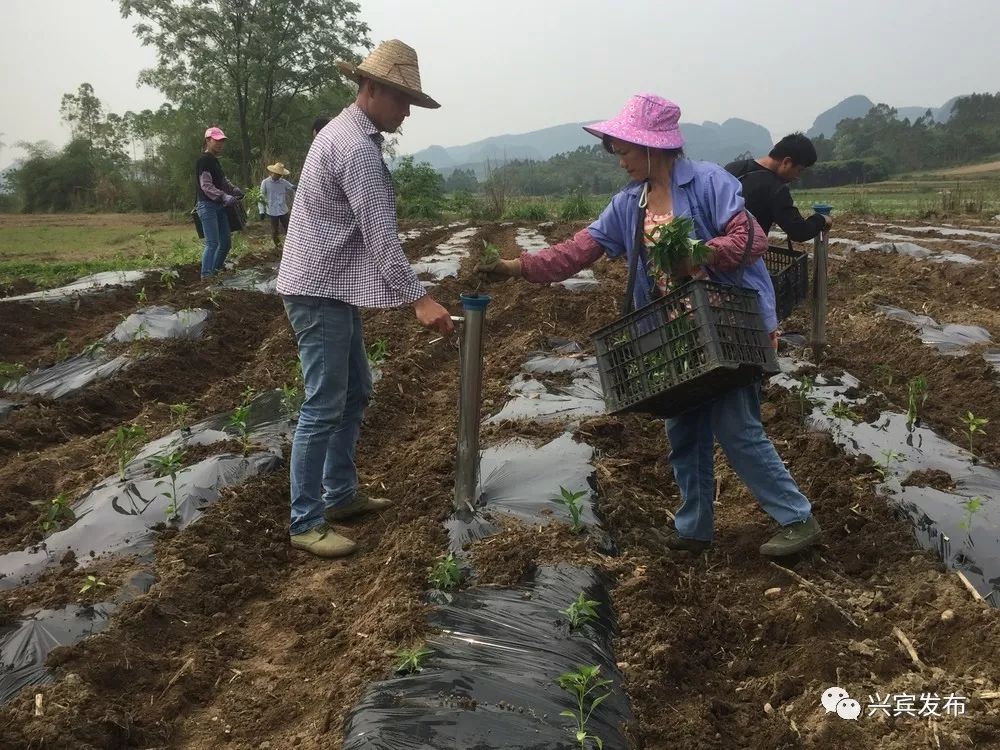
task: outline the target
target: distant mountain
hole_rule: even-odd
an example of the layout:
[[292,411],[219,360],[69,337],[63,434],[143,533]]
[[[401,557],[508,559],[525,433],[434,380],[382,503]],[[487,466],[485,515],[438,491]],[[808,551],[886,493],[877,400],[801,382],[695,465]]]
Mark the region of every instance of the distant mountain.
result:
[[[569,123],[526,133],[495,136],[469,144],[451,147],[433,146],[413,154],[415,161],[426,162],[446,175],[457,168],[472,169],[481,177],[485,171],[487,161],[499,162],[523,159],[543,161],[553,156],[597,143],[595,138],[581,128],[587,123]],[[706,122],[702,124],[681,123],[681,129],[686,141],[685,152],[692,158],[726,163],[743,152],[762,153],[770,149],[772,141],[769,131],[759,124],[732,117],[723,123]]]
[[[807,131],[807,135],[812,138],[821,134],[831,138],[836,129],[837,124],[842,120],[852,118],[863,118],[875,104],[867,97],[862,95],[855,95],[845,99],[836,105],[817,116],[812,127]],[[902,119],[908,119],[912,121],[924,115],[930,110],[935,122],[945,122],[950,118],[954,104],[959,97],[954,97],[939,107],[921,107],[913,106],[897,107],[897,118]]]
[[857,95],[846,98],[836,105],[817,116],[812,127],[805,133],[811,138],[817,137],[821,135],[832,137],[839,122],[844,119],[855,118],[863,118],[874,105],[870,99],[861,95]]

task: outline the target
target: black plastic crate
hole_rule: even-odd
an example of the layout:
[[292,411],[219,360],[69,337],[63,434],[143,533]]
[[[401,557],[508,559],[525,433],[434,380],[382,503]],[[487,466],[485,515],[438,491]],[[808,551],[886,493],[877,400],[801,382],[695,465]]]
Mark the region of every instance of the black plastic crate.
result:
[[771,245],[768,249],[764,259],[774,287],[777,319],[781,321],[788,317],[795,308],[807,299],[809,287],[809,272],[808,257],[806,253],[779,246]]
[[733,388],[748,384],[766,374],[779,372],[776,357],[759,311],[756,291],[697,279],[592,334],[596,350],[600,377],[608,410],[613,412],[639,411],[661,417],[671,417],[698,406]]

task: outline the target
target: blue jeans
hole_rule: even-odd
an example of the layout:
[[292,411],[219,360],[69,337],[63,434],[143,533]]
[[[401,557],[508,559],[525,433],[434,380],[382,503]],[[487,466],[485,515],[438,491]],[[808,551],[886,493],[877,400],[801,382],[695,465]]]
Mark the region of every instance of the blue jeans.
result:
[[714,444],[713,437],[717,439],[733,469],[751,491],[763,509],[782,526],[805,520],[811,515],[811,504],[801,492],[765,433],[760,417],[760,383],[756,383],[733,390],[700,408],[665,421],[670,448],[670,460],[683,502],[675,517],[675,526],[680,537],[711,541],[714,529]]
[[223,204],[198,200],[196,210],[201,221],[204,237],[204,248],[202,262],[201,277],[205,278],[214,274],[223,268],[226,258],[231,247],[231,235],[228,218]]
[[291,518],[290,535],[303,533],[323,524],[326,508],[353,500],[358,487],[355,453],[364,411],[369,402],[372,386],[359,309],[338,300],[307,296],[285,295],[283,299],[285,310],[295,334],[304,377],[304,400],[293,439],[290,463]]

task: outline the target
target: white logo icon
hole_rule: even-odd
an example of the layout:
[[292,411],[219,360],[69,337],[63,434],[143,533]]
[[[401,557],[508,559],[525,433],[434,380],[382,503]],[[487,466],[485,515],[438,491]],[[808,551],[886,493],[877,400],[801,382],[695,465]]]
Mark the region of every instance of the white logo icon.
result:
[[838,716],[843,719],[848,720],[857,720],[860,715],[862,710],[859,702],[848,697],[842,699],[837,703],[836,710]]
[[838,704],[841,700],[849,698],[847,691],[839,687],[830,687],[823,693],[821,703],[828,713],[836,712]]

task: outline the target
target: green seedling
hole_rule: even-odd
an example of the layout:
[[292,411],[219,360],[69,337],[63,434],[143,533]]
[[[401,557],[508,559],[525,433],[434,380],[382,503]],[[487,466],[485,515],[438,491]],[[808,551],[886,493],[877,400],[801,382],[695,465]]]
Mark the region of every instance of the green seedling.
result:
[[858,414],[850,409],[849,405],[845,402],[839,401],[831,407],[831,415],[839,419],[844,419],[856,423],[862,421],[862,417]]
[[107,445],[107,452],[117,456],[120,479],[124,480],[126,476],[126,468],[129,463],[136,455],[147,437],[144,428],[140,425],[132,424],[119,427]]
[[256,396],[256,392],[252,386],[248,385],[244,389],[241,394],[241,405],[247,406],[253,401]]
[[88,345],[83,349],[82,354],[91,358],[103,353],[106,348],[106,343],[102,341],[95,341]]
[[567,617],[571,630],[576,630],[581,626],[597,618],[596,608],[601,602],[587,599],[584,592],[581,592],[576,600],[569,605],[566,609],[562,611]]
[[16,363],[0,362],[0,388],[8,383],[19,379],[25,374],[26,369],[23,365]]
[[82,594],[101,587],[105,587],[107,584],[96,577],[92,575],[88,575],[85,580],[83,587],[80,589],[80,593]]
[[989,419],[977,417],[970,411],[961,419],[966,428],[966,433],[969,440],[969,447],[970,453],[974,453],[974,438],[976,434],[985,434],[984,426],[989,423]]
[[160,273],[160,282],[169,290],[173,290],[175,282],[179,277],[179,274],[176,270],[168,269]]
[[284,384],[281,389],[282,395],[281,404],[286,417],[290,420],[294,420],[303,402],[303,396],[301,391],[296,385]]
[[675,277],[690,274],[691,266],[704,264],[711,253],[711,248],[699,241],[691,239],[689,235],[694,231],[694,222],[688,217],[677,217],[668,223],[658,225],[645,235],[650,244],[649,249],[649,266],[652,273],[661,273]]
[[925,404],[928,397],[928,384],[925,376],[921,374],[912,378],[908,382],[908,398],[907,425],[909,429],[912,429],[919,419],[919,414],[920,410]]
[[873,374],[884,389],[891,387],[894,379],[894,374],[891,368],[887,365],[883,364],[878,364],[873,369]]
[[140,304],[146,304],[148,299],[146,291],[144,285],[137,294],[137,302]]
[[449,553],[447,556],[440,560],[428,570],[428,582],[436,589],[443,591],[447,591],[456,587],[462,581],[462,575],[459,567],[458,562],[453,553]]
[[52,499],[47,509],[44,517],[39,522],[42,531],[46,533],[59,530],[75,520],[75,513],[70,507],[70,501],[65,493],[61,493]]
[[501,256],[499,249],[493,244],[483,240],[482,243],[484,248],[481,254],[481,262],[485,265],[492,265],[499,261]]
[[889,476],[892,462],[902,458],[901,454],[891,449],[883,451],[882,455],[884,463],[880,464],[876,464],[875,469],[879,474],[882,481],[886,481]]
[[421,672],[425,661],[432,651],[423,646],[420,646],[412,649],[402,649],[397,651],[395,655],[398,660],[394,670],[401,674],[411,674]]
[[803,376],[801,380],[797,385],[794,390],[798,398],[800,406],[800,415],[803,421],[805,420],[807,407],[812,407],[812,401],[810,397],[814,390],[815,386],[815,381],[813,377],[809,376]]
[[156,476],[162,478],[153,486],[159,486],[167,484],[169,479],[170,490],[162,493],[171,500],[165,512],[169,522],[178,518],[178,511],[176,483],[178,473],[182,470],[185,454],[183,450],[175,450],[168,453],[160,454],[152,457],[149,462],[153,468]]
[[69,353],[68,339],[64,337],[56,342],[54,352],[56,361],[61,361],[67,358]]
[[249,405],[243,404],[235,409],[231,415],[228,423],[228,427],[235,431],[245,453],[248,451],[252,443],[249,437],[249,432],[248,428],[250,409]]
[[562,711],[559,715],[572,719],[576,725],[572,731],[581,750],[586,750],[591,741],[599,750],[603,750],[603,741],[600,737],[590,734],[587,728],[588,722],[596,708],[611,695],[611,691],[606,687],[611,684],[611,680],[600,677],[600,666],[579,666],[575,671],[562,674],[557,681],[559,686],[573,696],[577,707],[575,711]]
[[214,306],[218,309],[221,309],[220,295],[218,290],[212,290],[209,294],[209,300],[213,306]]
[[174,426],[179,429],[183,429],[189,425],[188,415],[191,409],[191,405],[186,402],[180,402],[169,406],[169,410],[171,415],[171,421]]
[[966,531],[971,529],[972,520],[975,514],[981,510],[983,505],[983,499],[979,496],[968,499],[962,503],[966,510],[966,517],[959,523],[959,527]]
[[581,500],[587,493],[583,491],[572,492],[561,486],[560,487],[560,497],[554,498],[555,501],[565,506],[570,514],[571,518],[571,531],[578,534],[584,527],[582,520],[582,514],[583,508]]
[[378,366],[384,363],[389,354],[389,350],[387,340],[380,338],[375,341],[369,348],[368,355],[368,360],[372,366]]

